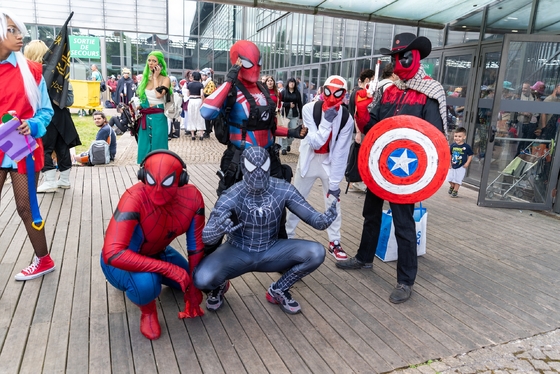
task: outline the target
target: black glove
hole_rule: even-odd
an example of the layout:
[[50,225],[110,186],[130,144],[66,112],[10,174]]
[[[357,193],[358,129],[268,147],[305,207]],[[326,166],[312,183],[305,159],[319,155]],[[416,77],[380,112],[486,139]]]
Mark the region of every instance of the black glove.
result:
[[156,91],[161,94],[164,92],[162,91],[166,91],[167,94],[169,92],[169,88],[165,86],[161,85],[163,86],[159,86],[155,88]]
[[334,190],[329,189],[327,193],[327,197],[329,197],[331,195],[335,197],[338,201],[340,201],[340,197],[341,191],[339,187],[338,189]]
[[233,65],[229,71],[228,72],[226,78],[226,82],[228,82],[232,83],[237,79],[239,71],[240,71],[241,67],[242,66],[237,65]]
[[302,130],[302,125],[300,125],[295,128],[289,129],[288,132],[287,137],[290,138],[302,139],[306,136],[301,136],[300,134]]
[[324,117],[328,122],[332,122],[336,117],[337,115],[337,111],[335,107],[331,107],[324,112]]

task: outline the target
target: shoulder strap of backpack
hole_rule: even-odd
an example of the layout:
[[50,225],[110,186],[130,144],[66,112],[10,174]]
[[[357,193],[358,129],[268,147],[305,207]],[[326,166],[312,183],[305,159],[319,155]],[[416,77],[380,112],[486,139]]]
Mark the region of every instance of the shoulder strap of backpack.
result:
[[318,127],[320,123],[322,114],[322,107],[323,101],[319,100],[317,100],[314,105],[313,110],[313,116],[316,126]]
[[[313,109],[313,116],[316,126],[318,127],[320,123],[322,114],[322,105],[323,101],[319,100],[315,102]],[[348,110],[343,106],[341,106],[342,112],[343,110],[341,122],[335,141],[337,141],[339,137],[341,131],[348,121],[350,115]]]
[[230,89],[226,98],[226,106],[224,109],[226,114],[226,118],[228,118],[229,113],[231,110],[237,99],[236,94],[237,92],[235,88],[237,86],[233,85],[232,85]]
[[250,108],[253,108],[257,105],[255,100],[251,94],[249,92],[245,86],[236,82],[236,86],[243,94],[249,103],[250,104]]

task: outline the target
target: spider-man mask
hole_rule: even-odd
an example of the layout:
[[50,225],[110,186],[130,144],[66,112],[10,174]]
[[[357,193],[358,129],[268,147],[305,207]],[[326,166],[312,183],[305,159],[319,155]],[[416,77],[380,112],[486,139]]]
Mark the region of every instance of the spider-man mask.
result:
[[163,153],[157,153],[148,157],[144,164],[145,177],[144,180],[149,197],[155,205],[164,205],[168,203],[173,199],[177,192],[179,181],[183,168],[179,160],[172,155]]
[[238,74],[238,79],[242,81],[253,83],[257,82],[260,76],[261,66],[262,64],[260,52],[257,46],[252,42],[245,40],[240,40],[233,45],[230,50],[230,59],[232,64],[236,64],[238,58],[241,58],[242,67]]
[[325,99],[322,106],[323,110],[327,110],[329,108],[334,107],[338,110],[344,99],[347,89],[347,83],[345,79],[338,75],[334,75],[329,77],[326,81],[324,85],[324,90],[323,95]]
[[243,175],[243,180],[249,190],[255,192],[262,191],[268,188],[270,176],[270,167],[271,163],[268,151],[261,147],[253,146],[255,147],[250,147],[244,150],[241,157],[241,163]]

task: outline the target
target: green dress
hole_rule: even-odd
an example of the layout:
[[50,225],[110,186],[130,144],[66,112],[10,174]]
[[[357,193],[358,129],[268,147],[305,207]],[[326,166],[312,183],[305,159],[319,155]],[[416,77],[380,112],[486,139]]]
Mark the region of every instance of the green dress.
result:
[[[150,114],[144,115],[146,123],[146,129],[142,129],[140,125],[138,136],[138,151],[137,162],[140,164],[148,153],[155,150],[161,149],[168,150],[168,125],[167,118],[162,111],[161,113]],[[147,100],[143,101],[141,105],[142,108],[149,108],[150,106],[149,101],[151,101],[151,93],[147,89],[146,92]],[[158,104],[155,107],[163,109],[165,104]]]

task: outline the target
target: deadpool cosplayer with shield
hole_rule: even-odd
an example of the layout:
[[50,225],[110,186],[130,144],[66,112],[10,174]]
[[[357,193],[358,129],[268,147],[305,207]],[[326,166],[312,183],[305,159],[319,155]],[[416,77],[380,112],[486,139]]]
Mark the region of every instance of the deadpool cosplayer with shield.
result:
[[[370,130],[375,134],[376,124],[387,118],[400,115],[407,115],[417,117],[427,121],[426,126],[432,125],[444,132],[447,114],[446,109],[445,93],[440,83],[427,76],[419,62],[431,53],[431,42],[426,37],[417,37],[409,32],[395,35],[391,50],[382,48],[381,54],[390,55],[394,66],[394,73],[400,78],[394,84],[386,88],[379,103],[371,109],[369,122],[358,129],[366,135]],[[414,204],[401,201],[390,201],[398,249],[397,272],[397,284],[390,296],[391,303],[402,303],[410,298],[417,273],[417,242],[414,215]],[[368,187],[362,213],[364,218],[361,240],[356,256],[345,261],[337,262],[336,267],[343,269],[352,269],[371,268],[375,254],[381,227],[384,200],[375,194]],[[403,170],[409,168],[403,165]]]

